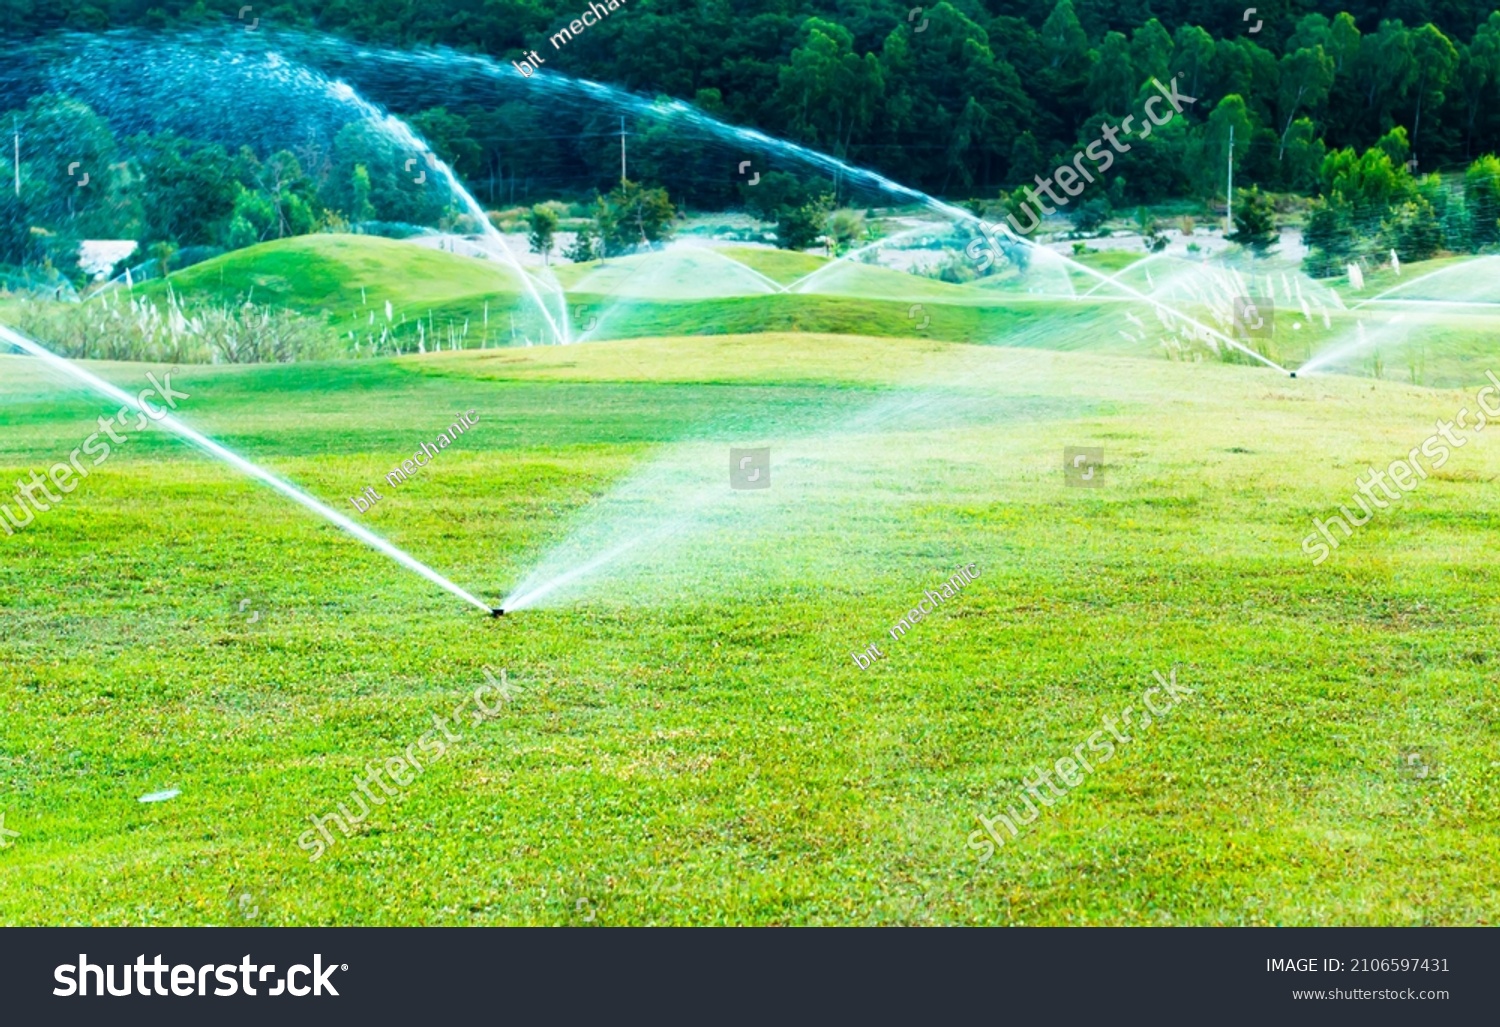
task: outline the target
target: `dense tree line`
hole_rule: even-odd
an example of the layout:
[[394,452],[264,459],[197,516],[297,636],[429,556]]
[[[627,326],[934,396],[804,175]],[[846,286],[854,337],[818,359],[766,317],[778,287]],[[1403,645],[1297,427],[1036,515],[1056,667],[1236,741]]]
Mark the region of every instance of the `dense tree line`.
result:
[[[533,46],[553,56],[547,68],[694,102],[726,117],[893,174],[926,190],[953,195],[1014,185],[1094,135],[1100,117],[1124,114],[1147,78],[1181,76],[1204,119],[1231,93],[1243,99],[1249,174],[1268,185],[1305,187],[1316,172],[1305,150],[1314,138],[1333,148],[1368,146],[1397,124],[1407,128],[1414,152],[1424,167],[1448,166],[1500,148],[1500,23],[1483,3],[1437,0],[1329,4],[1262,0],[1251,23],[1240,5],[1191,0],[947,0],[917,12],[904,0],[635,0],[558,52],[546,40],[587,5],[576,0],[287,0],[253,10],[256,17],[282,27],[300,26],[393,45],[434,44],[476,49],[506,60]],[[0,30],[15,36],[66,28],[83,30],[236,21],[242,0],[5,0]],[[472,141],[475,165],[504,138],[473,122],[447,134]],[[1171,161],[1162,155],[1137,174],[1152,174]]]
[[[1220,196],[1231,131],[1238,180],[1264,189],[1321,195],[1324,251],[1336,255],[1350,227],[1410,205],[1408,223],[1464,224],[1467,243],[1483,245],[1489,228],[1473,230],[1474,204],[1459,216],[1415,185],[1387,189],[1383,212],[1350,199],[1367,157],[1401,130],[1403,184],[1432,169],[1464,172],[1482,155],[1500,149],[1500,13],[1461,0],[1397,0],[1393,3],[1263,2],[1250,22],[1242,6],[1189,0],[950,0],[916,10],[901,0],[633,0],[559,52],[546,39],[584,9],[577,0],[287,0],[253,12],[265,22],[398,46],[438,44],[509,58],[533,47],[552,55],[547,69],[610,82],[641,92],[682,98],[719,117],[810,145],[941,196],[985,201],[1048,173],[1098,136],[1100,125],[1139,111],[1158,81],[1175,81],[1195,101],[1183,114],[1131,148],[1074,209],[1095,220],[1111,208]],[[399,177],[370,172],[400,162],[379,139],[343,137],[317,153],[265,152],[166,134],[115,139],[97,116],[68,96],[49,94],[4,116],[22,121],[34,139],[68,130],[86,140],[108,180],[84,197],[59,183],[21,210],[0,195],[0,262],[45,243],[45,233],[86,234],[94,222],[128,220],[145,243],[239,245],[339,221],[440,219]],[[557,176],[536,196],[517,165],[523,139],[525,170],[572,167],[575,199],[612,185],[607,147],[575,145],[534,104],[454,98],[439,106],[376,95],[415,126],[488,203],[531,203],[557,195]],[[0,9],[0,30],[15,41],[52,32],[234,24],[243,0],[8,0]],[[764,200],[711,176],[689,175],[669,126],[636,139],[632,175],[698,207]],[[821,223],[828,197],[811,183],[785,182],[783,204],[766,208],[790,238],[807,236]],[[1408,241],[1432,234],[1424,228],[1405,232]]]

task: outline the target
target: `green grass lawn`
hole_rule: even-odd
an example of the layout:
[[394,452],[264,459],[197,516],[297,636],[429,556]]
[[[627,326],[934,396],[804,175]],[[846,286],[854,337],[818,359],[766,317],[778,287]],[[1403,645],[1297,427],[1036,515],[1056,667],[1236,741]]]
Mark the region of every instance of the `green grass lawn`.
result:
[[[1330,375],[1289,381],[1267,370],[1094,351],[1085,318],[1073,352],[889,338],[728,335],[307,365],[181,369],[174,380],[187,421],[343,510],[486,599],[499,599],[617,488],[673,458],[726,478],[729,445],[770,445],[772,488],[704,493],[689,517],[668,477],[657,500],[697,530],[652,547],[649,559],[587,580],[562,601],[493,621],[266,489],[152,429],[133,438],[54,509],[0,544],[0,811],[18,836],[0,854],[0,922],[14,924],[407,924],[597,923],[1474,924],[1500,917],[1500,711],[1495,692],[1500,445],[1482,434],[1315,568],[1300,547],[1313,521],[1350,502],[1355,476],[1405,455],[1471,399],[1483,373],[1470,365],[1464,392]],[[1171,668],[1195,696],[1135,739],[984,864],[966,844],[980,816],[1003,811],[1030,770],[1064,757]],[[459,724],[460,741],[314,863],[298,845],[312,817],[346,802],[367,762],[399,755],[483,684],[486,665],[522,689],[493,722]],[[67,458],[106,407],[17,357],[0,357],[0,481]],[[470,408],[480,423],[397,490],[382,475]],[[897,642],[889,625],[962,564],[974,562],[980,577]],[[1104,447],[1100,488],[1065,486],[1064,446]],[[144,385],[145,366],[103,365],[111,381]],[[367,484],[386,497],[363,515],[345,500]],[[849,655],[874,641],[888,656],[862,671]],[[136,799],[165,788],[182,794],[158,805]]]

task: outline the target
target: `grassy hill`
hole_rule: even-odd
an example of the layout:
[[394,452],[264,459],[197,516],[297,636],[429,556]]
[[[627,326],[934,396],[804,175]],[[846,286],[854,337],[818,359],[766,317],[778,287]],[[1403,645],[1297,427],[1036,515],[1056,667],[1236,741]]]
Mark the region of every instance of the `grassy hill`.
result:
[[475,346],[487,336],[494,345],[509,342],[507,314],[531,306],[521,300],[522,285],[515,272],[501,264],[380,237],[348,235],[308,235],[237,250],[170,275],[166,283],[150,283],[146,295],[163,296],[168,285],[187,302],[238,303],[247,301],[289,309],[324,320],[335,335],[377,336],[387,327],[406,338],[405,349],[416,349],[415,322],[424,321],[429,342],[469,323]]
[[346,317],[364,305],[390,302],[398,309],[423,309],[460,303],[497,293],[514,294],[520,289],[515,274],[500,264],[461,256],[397,240],[371,236],[321,234],[294,237],[231,252],[170,275],[169,282],[180,292],[212,300],[232,301],[248,299],[337,318]]
[[727,247],[723,251],[726,255],[749,266],[784,286],[788,285],[825,265],[829,261],[826,257],[796,251],[755,247]]

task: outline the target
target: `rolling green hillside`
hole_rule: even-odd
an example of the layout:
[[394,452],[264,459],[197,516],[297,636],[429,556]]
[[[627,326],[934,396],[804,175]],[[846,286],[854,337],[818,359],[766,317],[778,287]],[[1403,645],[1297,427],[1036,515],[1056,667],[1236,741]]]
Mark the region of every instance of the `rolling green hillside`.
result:
[[[567,293],[566,304],[575,335],[598,339],[791,331],[890,337],[919,336],[958,342],[1006,341],[1017,328],[1058,310],[1063,301],[1013,292],[1002,299],[987,291],[855,262],[834,262],[811,254],[744,247],[723,250],[679,249],[552,268]],[[325,319],[334,333],[378,333],[390,302],[392,323],[426,319],[435,334],[447,326],[490,322],[489,340],[502,344],[512,341],[510,315],[520,334],[539,340],[549,337],[514,272],[497,263],[372,236],[316,235],[263,244],[216,258],[169,276],[170,286],[185,303],[257,301]],[[1080,317],[1109,320],[1108,305],[1068,308]],[[542,285],[537,286],[554,318],[561,318],[562,301]],[[164,297],[167,286],[153,282],[146,294]],[[1113,342],[1117,349],[1141,352],[1150,349]],[[777,291],[802,280],[796,292]]]
[[[588,341],[789,332],[867,338],[903,338],[1162,356],[1167,335],[1151,308],[1051,257],[1027,279],[1010,272],[959,285],[857,262],[831,262],[817,255],[744,247],[716,250],[684,248],[551,268],[567,291],[566,308],[573,338]],[[316,235],[270,243],[231,253],[171,275],[171,288],[188,305],[253,299],[320,318],[339,340],[368,340],[388,323],[401,334],[403,352],[417,349],[415,322],[423,323],[428,350],[440,339],[448,349],[466,324],[465,350],[551,339],[534,303],[522,295],[516,273],[494,262],[372,236]],[[1434,385],[1461,385],[1491,367],[1496,316],[1484,305],[1413,305],[1392,300],[1307,319],[1288,305],[1263,351],[1290,369],[1329,348],[1341,351],[1325,370]],[[1458,263],[1446,258],[1375,275],[1360,293],[1341,285],[1337,292],[1353,306],[1399,284],[1402,296],[1439,296],[1491,273],[1487,263]],[[1118,253],[1089,253],[1079,260],[1144,293],[1172,272],[1173,262]],[[538,284],[553,319],[562,320],[564,300]],[[1210,322],[1208,313],[1177,296],[1168,301],[1180,311]],[[167,286],[152,282],[146,294],[164,297]],[[1207,351],[1178,356],[1214,358]],[[1039,283],[1057,295],[1033,292]]]

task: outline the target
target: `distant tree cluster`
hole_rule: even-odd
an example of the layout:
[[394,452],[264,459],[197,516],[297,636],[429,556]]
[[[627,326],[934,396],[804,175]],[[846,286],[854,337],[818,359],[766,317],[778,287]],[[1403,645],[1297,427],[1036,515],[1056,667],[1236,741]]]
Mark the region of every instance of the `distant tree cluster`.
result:
[[637,249],[654,246],[671,236],[675,211],[665,190],[648,188],[625,180],[608,195],[598,199],[594,207],[595,255],[609,257],[631,252]]
[[[32,98],[22,109],[0,114],[0,130],[20,143],[20,167],[15,166],[15,145],[0,147],[0,265],[68,264],[80,241],[89,238],[136,238],[145,252],[164,257],[189,246],[238,248],[269,240],[375,220],[433,225],[452,214],[435,194],[395,175],[370,176],[367,166],[398,167],[402,156],[395,143],[362,122],[350,123],[325,150],[309,144],[259,157],[246,147],[230,153],[223,146],[168,133],[115,138],[108,124],[86,105],[67,96],[48,94]],[[66,176],[58,168],[60,154],[75,157]]]
[[1447,180],[1436,173],[1419,176],[1412,173],[1405,129],[1397,126],[1361,154],[1351,148],[1330,152],[1320,165],[1319,194],[1308,213],[1303,239],[1311,249],[1303,265],[1312,275],[1325,276],[1340,273],[1348,263],[1358,260],[1382,261],[1393,251],[1406,260],[1428,259],[1441,251],[1476,252],[1500,244],[1500,160],[1489,154],[1476,159],[1459,175]]

